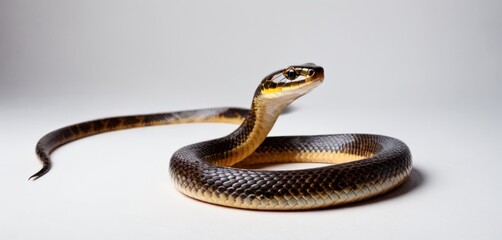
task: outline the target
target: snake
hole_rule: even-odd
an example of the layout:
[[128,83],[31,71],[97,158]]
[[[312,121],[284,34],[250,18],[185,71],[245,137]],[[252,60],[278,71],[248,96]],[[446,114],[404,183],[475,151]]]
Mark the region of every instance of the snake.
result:
[[[254,93],[250,109],[221,107],[173,112],[103,118],[71,125],[51,132],[42,137],[36,145],[36,154],[43,164],[43,168],[29,178],[35,180],[47,173],[52,167],[50,155],[58,147],[75,140],[110,131],[140,127],[182,123],[219,122],[241,124],[235,130],[226,136],[185,146],[174,152],[169,163],[169,173],[172,181],[178,191],[190,197],[204,202],[236,208],[262,210],[305,210],[332,207],[368,199],[388,192],[403,184],[408,178],[412,169],[412,159],[409,147],[403,141],[388,136],[372,134],[335,134],[308,136],[267,136],[281,113],[290,103],[314,89],[324,81],[324,68],[312,63],[292,65],[269,74],[262,80]],[[321,167],[287,170],[269,170],[253,167],[260,164],[276,164],[278,163],[325,163]]]

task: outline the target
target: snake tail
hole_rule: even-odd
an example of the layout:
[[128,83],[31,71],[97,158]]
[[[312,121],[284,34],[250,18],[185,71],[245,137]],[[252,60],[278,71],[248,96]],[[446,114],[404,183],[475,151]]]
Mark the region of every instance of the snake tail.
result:
[[45,135],[37,142],[35,150],[37,155],[43,166],[38,172],[30,176],[29,180],[35,180],[41,177],[50,171],[52,164],[50,154],[59,147],[70,142],[93,135],[119,130],[142,127],[174,124],[187,123],[216,122],[224,122],[236,124],[240,124],[246,117],[248,113],[248,109],[228,107],[230,108],[214,108],[164,113],[124,116],[99,119],[71,125],[53,131]]

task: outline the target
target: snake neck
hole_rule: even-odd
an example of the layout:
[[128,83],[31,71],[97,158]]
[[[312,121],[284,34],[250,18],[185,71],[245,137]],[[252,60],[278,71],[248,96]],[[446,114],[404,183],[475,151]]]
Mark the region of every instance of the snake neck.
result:
[[220,166],[231,166],[236,164],[243,160],[248,156],[255,151],[258,147],[265,139],[275,123],[279,115],[290,102],[282,102],[271,99],[262,98],[258,96],[254,98],[253,102],[247,117],[240,126],[233,132],[225,137],[213,141],[212,149],[225,149],[224,151],[220,151],[217,153],[210,154],[210,156],[206,156],[206,160],[209,160],[212,164]]

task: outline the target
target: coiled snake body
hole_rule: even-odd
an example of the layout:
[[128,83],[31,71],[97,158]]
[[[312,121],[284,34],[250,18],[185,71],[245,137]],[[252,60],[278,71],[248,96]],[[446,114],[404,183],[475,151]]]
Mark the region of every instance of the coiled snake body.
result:
[[[411,155],[408,147],[401,141],[390,137],[366,134],[348,134],[309,136],[266,137],[283,109],[293,101],[319,85],[324,80],[324,73],[322,68],[313,64],[291,66],[266,76],[256,91],[250,109],[230,108],[217,108],[155,114],[128,116],[102,119],[76,124],[53,131],[40,139],[36,147],[36,152],[44,167],[30,178],[37,179],[49,171],[51,166],[50,153],[63,144],[85,137],[109,131],[146,126],[194,122],[228,122],[241,124],[234,132],[224,137],[190,145],[180,149],[173,154],[170,164],[170,172],[172,180],[179,191],[193,198],[207,202],[231,207],[266,210],[296,210],[328,207],[362,200],[390,191],[403,183],[407,178],[412,168]],[[242,168],[256,163],[306,162],[333,163],[328,166],[308,169],[276,171],[246,169]]]

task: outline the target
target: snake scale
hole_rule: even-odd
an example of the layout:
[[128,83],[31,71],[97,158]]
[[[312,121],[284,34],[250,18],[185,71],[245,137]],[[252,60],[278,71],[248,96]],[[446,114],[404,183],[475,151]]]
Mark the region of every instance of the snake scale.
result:
[[[324,80],[324,71],[322,67],[310,63],[302,65],[290,66],[272,73],[264,78],[255,92],[250,109],[232,108],[215,108],[155,114],[116,117],[89,121],[65,127],[49,133],[41,138],[36,146],[36,152],[44,167],[29,179],[36,179],[47,173],[51,167],[50,153],[60,146],[81,138],[109,131],[139,127],[194,122],[225,122],[241,124],[238,128],[227,136],[186,146],[176,151],[171,158],[169,171],[176,188],[185,195],[205,202],[237,208],[267,210],[298,210],[331,207],[365,199],[385,193],[397,187],[406,181],[412,169],[411,150],[401,141],[391,137],[367,134],[343,134],[310,136],[266,137],[280,114],[291,102],[315,88]],[[293,162],[332,163],[327,166],[307,169],[275,171],[250,169],[250,165],[266,163],[290,163]]]

